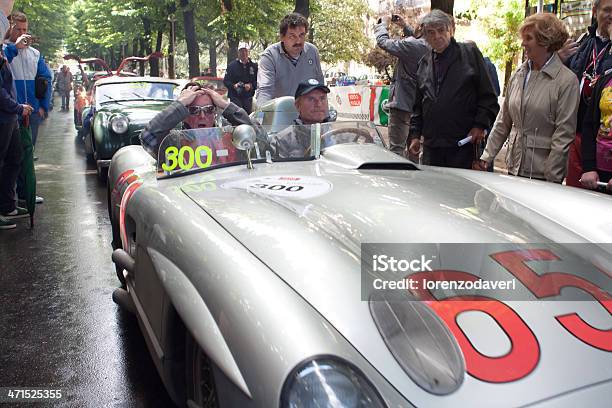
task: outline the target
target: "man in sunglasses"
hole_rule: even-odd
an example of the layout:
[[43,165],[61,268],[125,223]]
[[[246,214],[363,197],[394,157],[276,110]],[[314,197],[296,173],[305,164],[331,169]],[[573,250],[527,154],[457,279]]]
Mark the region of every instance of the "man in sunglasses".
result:
[[144,129],[140,136],[142,146],[150,154],[157,159],[160,142],[182,121],[182,129],[210,128],[215,126],[218,113],[232,125],[236,126],[242,124],[252,125],[249,117],[243,109],[225,99],[212,89],[206,87],[194,82],[189,82],[183,89],[178,99],[155,116]]

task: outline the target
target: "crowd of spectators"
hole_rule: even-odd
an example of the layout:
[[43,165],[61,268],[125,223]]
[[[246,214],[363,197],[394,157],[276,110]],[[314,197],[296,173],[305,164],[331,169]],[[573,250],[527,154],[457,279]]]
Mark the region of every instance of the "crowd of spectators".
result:
[[[26,16],[19,12],[12,12],[14,1],[3,1],[0,5],[2,9],[0,16],[0,34],[4,40],[0,53],[0,229],[11,229],[17,227],[13,219],[29,217],[29,211],[21,205],[25,199],[24,182],[24,154],[22,138],[24,134],[28,137],[27,145],[35,145],[40,123],[47,117],[50,107],[51,91],[50,87],[52,75],[40,52],[32,46],[38,39],[28,32],[28,21]],[[36,203],[42,203],[42,197],[36,197]]]
[[[506,87],[501,108],[497,101],[500,89],[495,69],[472,41],[462,43],[454,40],[454,19],[440,10],[433,10],[422,17],[416,30],[408,27],[400,16],[382,17],[375,28],[378,46],[399,58],[391,84],[389,107],[389,137],[392,151],[429,165],[491,171],[496,157],[506,145],[506,170],[512,175],[592,189],[606,185],[607,191],[612,191],[612,105],[609,101],[612,90],[612,63],[610,43],[612,32],[612,0],[594,0],[592,10],[594,23],[577,42],[570,39],[567,27],[554,14],[540,13],[526,18],[518,31],[526,59],[512,75]],[[403,27],[404,39],[390,39],[387,28],[391,22]]]
[[[389,138],[391,151],[428,165],[491,171],[496,157],[506,145],[506,169],[511,175],[593,189],[607,182],[607,189],[612,191],[612,63],[610,43],[612,32],[612,0],[595,0],[593,4],[593,25],[577,43],[572,40],[565,25],[554,14],[540,13],[526,18],[519,29],[525,60],[512,75],[506,87],[501,108],[498,102],[500,87],[495,68],[472,41],[460,42],[455,39],[454,18],[439,10],[433,10],[420,18],[418,26],[413,29],[398,15],[381,17],[374,30],[378,46],[398,58],[390,86],[389,103]],[[240,43],[237,60],[229,62],[224,81],[231,104],[220,102],[220,96],[191,85],[166,114],[173,114],[172,124],[182,121],[203,120],[220,107],[232,118],[239,112],[242,122],[249,122],[246,115],[252,111],[254,96],[259,107],[280,96],[294,96],[300,124],[312,113],[314,123],[328,121],[327,93],[317,47],[307,41],[309,21],[297,12],[283,17],[279,27],[280,42],[268,46],[257,63],[250,60],[248,44]],[[22,156],[18,130],[25,128],[31,130],[32,144],[36,144],[39,126],[52,108],[53,84],[62,97],[62,110],[69,110],[73,76],[65,65],[54,77],[41,54],[33,45],[39,40],[29,33],[27,15],[12,11],[13,1],[2,1],[0,32],[4,39],[0,61],[0,229],[15,228],[12,219],[27,216],[27,210],[17,205],[21,192],[19,177]],[[397,24],[403,30],[403,39],[389,38],[389,24]],[[145,147],[157,143],[153,125],[145,134]]]

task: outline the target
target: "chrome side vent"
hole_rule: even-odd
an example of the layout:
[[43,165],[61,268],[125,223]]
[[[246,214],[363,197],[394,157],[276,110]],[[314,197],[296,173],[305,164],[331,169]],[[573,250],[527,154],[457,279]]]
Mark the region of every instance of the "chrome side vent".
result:
[[464,360],[458,344],[446,326],[424,302],[414,300],[402,291],[398,293],[378,291],[373,293],[369,301],[370,311],[377,327],[384,341],[396,360],[409,377],[422,388],[428,392],[438,395],[444,395],[449,394],[457,390],[464,380],[465,368]]

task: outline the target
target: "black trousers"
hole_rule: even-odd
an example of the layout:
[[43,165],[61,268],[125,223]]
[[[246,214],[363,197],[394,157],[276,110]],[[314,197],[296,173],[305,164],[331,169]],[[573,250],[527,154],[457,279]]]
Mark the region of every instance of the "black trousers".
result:
[[245,110],[248,115],[252,112],[252,103],[253,97],[231,97],[230,101]]
[[434,166],[445,167],[471,169],[472,167],[472,162],[476,159],[474,147],[472,143],[467,143],[466,145],[459,147],[433,147],[423,146],[423,164]]
[[16,205],[15,196],[15,188],[16,182],[21,166],[23,151],[20,139],[17,121],[10,123],[0,123],[0,213],[7,213],[13,211]]

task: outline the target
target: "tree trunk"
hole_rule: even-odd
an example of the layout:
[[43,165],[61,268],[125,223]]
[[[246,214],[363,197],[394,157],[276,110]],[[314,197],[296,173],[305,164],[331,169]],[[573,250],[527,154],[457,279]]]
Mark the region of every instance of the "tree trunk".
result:
[[[138,56],[145,56],[148,50],[147,49],[147,44],[144,38],[141,38],[140,41],[141,51],[140,49],[141,55]],[[139,75],[144,77],[145,73],[145,64],[144,62],[140,62],[138,63],[139,67]]]
[[[160,59],[154,58],[150,60],[150,75],[152,76],[159,77],[160,71]],[[161,29],[157,31],[157,35],[155,48],[155,52],[161,52],[163,33]]]
[[513,71],[513,63],[514,55],[513,57],[506,61],[505,66],[504,79],[503,92],[502,94],[505,98],[508,84]]
[[309,0],[296,0],[295,3],[295,7],[294,12],[302,14],[304,17],[308,18],[309,16]]
[[[151,20],[147,17],[142,17],[144,33],[143,46],[144,56],[152,54],[152,39]],[[159,62],[155,59],[151,59],[149,62],[150,67],[150,71],[152,71],[153,63],[157,64]],[[144,62],[141,66],[141,72],[144,76]]]
[[133,39],[132,46],[132,54],[129,56],[138,56],[139,52],[138,43],[138,39]]
[[200,76],[199,52],[199,48],[196,36],[193,11],[188,0],[180,0],[180,5],[183,11],[183,17],[185,36],[187,47],[189,63],[189,73],[190,77]]
[[169,16],[169,41],[167,62],[168,64],[168,78],[174,79],[176,77],[175,72],[175,61],[174,57],[175,47],[175,31],[176,21],[175,17],[176,7],[176,2],[171,2],[167,7],[167,12]]
[[228,64],[238,58],[238,51],[239,41],[235,34],[231,33],[227,33],[228,50],[227,57],[227,62]]
[[[238,55],[238,48],[239,40],[235,33],[235,31],[231,29],[232,23],[230,21],[230,27],[226,34],[226,38],[228,43],[227,64],[236,59]],[[232,11],[233,7],[232,0],[223,0],[223,5],[225,10],[229,12]]]
[[[209,67],[213,75],[213,76],[217,76],[217,44],[215,40],[210,38],[209,43]],[[230,60],[228,58],[228,65]]]
[[454,1],[455,0],[431,0],[431,9],[438,9],[448,14],[453,15]]
[[117,66],[116,61],[114,49],[115,48],[111,46],[110,48],[109,46],[109,51],[110,59],[109,63],[110,67],[115,67]]

